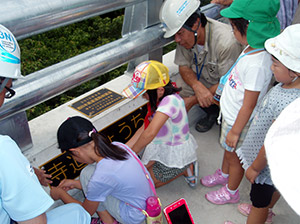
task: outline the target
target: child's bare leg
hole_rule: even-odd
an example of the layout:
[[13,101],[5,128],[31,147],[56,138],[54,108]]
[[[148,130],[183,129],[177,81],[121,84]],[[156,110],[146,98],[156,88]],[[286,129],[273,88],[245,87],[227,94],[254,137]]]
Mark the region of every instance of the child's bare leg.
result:
[[264,224],[267,218],[268,214],[268,207],[264,208],[259,208],[252,206],[250,213],[247,219],[247,224]]
[[194,165],[192,162],[187,169],[183,172],[183,174],[185,177],[192,176],[194,175],[193,170],[194,172]]
[[148,169],[154,165],[155,163],[155,161],[149,161],[147,165],[144,166]]
[[[183,173],[176,177],[176,178],[182,175],[185,175],[183,176],[188,177],[195,176],[194,169],[194,163],[191,163],[189,166]],[[191,181],[192,183],[196,183],[196,179]]]
[[229,164],[228,159],[227,161],[225,154],[226,156],[226,150],[224,150],[224,152],[222,164],[222,168],[221,169],[224,174],[229,174]]
[[106,224],[113,224],[115,220],[110,214],[107,210],[103,211],[97,211],[98,216],[99,216],[103,223],[104,222]]
[[272,199],[269,206],[267,207],[271,209],[272,209],[279,199],[281,195],[280,194],[278,191],[275,191],[272,196]]
[[235,152],[231,152],[225,151],[225,157],[229,164],[229,173],[228,188],[231,190],[236,190],[238,187],[239,186],[244,174],[244,169],[243,169],[239,159]]

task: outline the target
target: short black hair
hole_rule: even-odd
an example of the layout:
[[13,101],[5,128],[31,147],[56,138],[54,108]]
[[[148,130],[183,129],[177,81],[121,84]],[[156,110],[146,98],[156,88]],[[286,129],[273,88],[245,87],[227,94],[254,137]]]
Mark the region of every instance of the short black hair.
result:
[[232,18],[230,19],[231,23],[231,24],[235,26],[242,36],[246,36],[247,29],[249,22],[249,21],[243,18]]
[[198,10],[192,14],[187,20],[184,24],[185,25],[191,28],[192,28],[195,23],[197,20],[197,18],[200,18],[201,27],[205,27],[207,23],[207,19],[205,15],[202,13],[199,14]]

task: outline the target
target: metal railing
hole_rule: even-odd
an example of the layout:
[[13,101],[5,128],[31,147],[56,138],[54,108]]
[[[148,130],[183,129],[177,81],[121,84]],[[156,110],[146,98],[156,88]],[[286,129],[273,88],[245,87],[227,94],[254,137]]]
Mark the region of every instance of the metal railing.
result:
[[[172,41],[172,38],[166,39],[163,38],[163,28],[159,21],[159,10],[163,0],[61,0],[13,0],[2,0],[0,11],[0,23],[7,27],[13,32],[17,39],[21,39],[27,37],[98,15],[117,10],[121,8],[125,8],[125,12],[122,33],[123,37],[120,39],[89,51],[41,70],[28,75],[24,80],[19,80],[13,85],[17,95],[6,102],[0,110],[0,131],[3,135],[3,130],[1,130],[1,124],[3,120],[11,119],[14,123],[13,115],[19,116],[20,111],[24,113],[26,118],[25,110],[56,96],[87,81],[114,69],[128,62],[128,70],[132,69],[142,60],[152,59],[161,60],[162,56],[162,47]],[[201,8],[210,17],[216,18],[219,15],[217,6],[212,4]],[[13,130],[11,133],[16,132],[15,125],[11,125]]]
[[1,0],[0,15],[0,23],[10,29],[17,39],[21,39],[54,29],[63,26],[90,18],[99,15],[114,11],[122,8],[129,7],[142,2],[146,0],[12,0]]
[[[143,28],[148,26],[148,15],[147,11],[155,8],[159,8],[161,3],[157,7],[153,7],[155,1],[146,1],[139,3],[142,1],[98,1],[98,9],[106,8],[110,5],[118,5],[108,11],[113,11],[123,6],[134,7],[139,7],[135,10],[135,13],[141,14],[138,23],[143,24],[139,28],[139,32],[131,32],[132,30],[137,31],[135,23],[127,31],[126,35],[120,39],[87,52],[26,76],[24,80],[19,80],[13,85],[16,92],[16,96],[10,100],[0,109],[0,119],[11,116],[19,111],[23,111],[56,96],[89,80],[114,69],[129,61],[155,50],[159,49],[169,41],[162,37],[163,33],[162,28],[160,24],[155,25],[152,23],[150,28]],[[37,14],[33,4],[33,9],[29,9],[28,13],[10,23],[11,27],[8,24],[8,28],[13,30],[23,21],[25,27],[37,29],[31,30],[31,34],[51,29],[48,27],[40,27],[34,26],[38,17],[50,20],[53,26],[51,28],[55,28],[59,25],[64,25],[63,17],[58,17],[50,19],[47,15],[54,11],[50,9],[46,11],[44,16]],[[89,12],[94,5],[89,3],[94,1],[80,1],[86,4],[86,11],[81,12],[83,17]],[[78,1],[73,1],[74,7],[69,6],[63,14],[69,14],[70,9],[74,9]],[[158,16],[159,10],[151,13],[155,15],[158,24]],[[60,8],[58,3],[57,3],[54,12],[56,16],[58,10],[56,8]],[[77,15],[73,20],[67,22],[76,22],[79,18]],[[60,2],[62,8],[65,1],[57,1],[54,2]],[[129,2],[136,3],[136,5],[128,6]],[[34,1],[34,4],[47,1]],[[26,35],[20,32],[21,37]],[[44,2],[43,8],[47,6]],[[81,4],[79,8],[84,8]],[[4,22],[3,25],[7,26]]]

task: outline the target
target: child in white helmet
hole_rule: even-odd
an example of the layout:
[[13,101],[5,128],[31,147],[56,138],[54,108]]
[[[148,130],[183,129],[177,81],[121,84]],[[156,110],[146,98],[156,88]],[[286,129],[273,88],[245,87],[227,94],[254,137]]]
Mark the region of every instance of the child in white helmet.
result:
[[265,48],[272,56],[272,64],[271,69],[276,79],[279,83],[269,91],[260,104],[244,141],[241,147],[236,152],[240,159],[246,172],[246,177],[252,184],[250,195],[252,206],[248,204],[239,204],[239,210],[243,215],[248,215],[247,224],[262,224],[266,222],[271,223],[272,212],[268,209],[276,203],[280,196],[276,188],[273,183],[267,163],[264,144],[265,137],[270,127],[280,114],[283,109],[300,96],[300,24],[288,26],[280,35],[269,39],[265,42]]
[[[8,136],[4,135],[0,135],[0,224],[10,224],[14,221],[19,222],[46,224],[57,224],[61,223],[68,224],[89,224],[91,219],[90,215],[78,204],[72,204],[58,207],[49,211],[47,211],[53,203],[52,199],[43,189],[39,181],[44,185],[50,182],[46,178],[50,176],[32,167],[15,142]],[[15,92],[12,88],[12,80],[21,78],[20,61],[20,50],[17,42],[13,34],[4,26],[0,25],[0,108],[5,100],[14,96]],[[39,180],[35,173],[40,174]]]

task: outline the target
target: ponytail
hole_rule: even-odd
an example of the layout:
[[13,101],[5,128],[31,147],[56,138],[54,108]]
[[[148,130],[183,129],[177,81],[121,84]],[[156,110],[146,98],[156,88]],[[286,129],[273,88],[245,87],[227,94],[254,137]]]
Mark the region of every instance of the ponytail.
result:
[[95,144],[95,148],[94,149],[96,154],[104,158],[109,158],[113,160],[126,160],[128,156],[129,155],[127,151],[113,144],[109,141],[107,137],[99,133],[95,132],[94,134],[94,131],[91,135],[92,138]]

